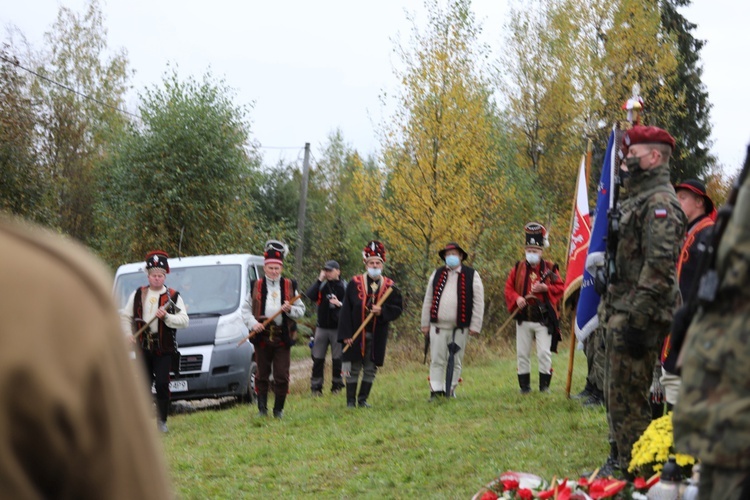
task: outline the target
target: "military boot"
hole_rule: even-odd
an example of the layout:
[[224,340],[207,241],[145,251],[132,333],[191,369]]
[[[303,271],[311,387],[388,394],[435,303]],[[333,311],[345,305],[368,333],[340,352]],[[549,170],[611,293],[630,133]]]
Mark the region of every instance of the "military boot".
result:
[[285,403],[286,394],[276,394],[274,402],[273,414],[274,418],[280,419],[283,418],[283,411]]
[[591,395],[581,404],[585,407],[591,407],[604,406],[604,396],[603,392],[595,388]]
[[610,453],[604,464],[600,467],[598,476],[604,478],[612,476],[613,477],[621,475],[621,468],[619,464],[619,455],[616,443],[614,441],[610,441]]
[[342,368],[342,361],[339,357],[339,359],[332,359],[332,379],[331,394],[338,394],[345,386],[342,380],[341,370]]
[[548,392],[550,386],[552,374],[547,374],[539,372],[539,388],[540,392]]
[[313,358],[313,364],[311,378],[311,393],[313,397],[322,396],[322,392],[324,379],[324,370],[325,360],[318,358]]
[[363,381],[360,385],[359,392],[357,399],[359,407],[369,408],[372,406],[367,403],[367,399],[369,395],[372,386],[372,382],[367,382]]
[[268,395],[267,393],[263,394],[258,393],[257,397],[258,411],[258,416],[263,417],[267,416],[268,412],[267,411],[267,399]]
[[356,402],[357,382],[346,382],[346,391],[347,407],[352,408],[356,408]]
[[518,374],[518,380],[520,388],[520,392],[523,394],[527,394],[531,392],[530,385],[530,372],[525,374]]
[[587,400],[591,396],[593,392],[597,388],[587,380],[585,386],[583,390],[577,394],[571,396],[571,399],[580,399]]

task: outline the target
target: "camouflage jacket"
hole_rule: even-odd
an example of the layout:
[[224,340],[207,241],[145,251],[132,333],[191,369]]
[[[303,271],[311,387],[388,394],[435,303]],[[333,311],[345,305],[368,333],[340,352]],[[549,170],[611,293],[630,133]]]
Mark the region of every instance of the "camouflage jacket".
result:
[[682,384],[673,418],[675,446],[678,451],[689,454],[712,466],[733,469],[750,469],[750,288],[750,230],[750,183],[745,182],[739,194],[735,209],[718,249],[717,268],[721,281],[716,301],[700,307],[687,333],[683,349]]
[[607,301],[615,312],[628,314],[630,325],[647,330],[652,323],[669,324],[679,300],[679,289],[676,274],[676,263],[679,256],[687,222],[670,181],[668,165],[664,164],[648,171],[641,171],[631,177],[627,192],[623,196],[621,204],[620,229],[616,258],[616,279],[608,287]]

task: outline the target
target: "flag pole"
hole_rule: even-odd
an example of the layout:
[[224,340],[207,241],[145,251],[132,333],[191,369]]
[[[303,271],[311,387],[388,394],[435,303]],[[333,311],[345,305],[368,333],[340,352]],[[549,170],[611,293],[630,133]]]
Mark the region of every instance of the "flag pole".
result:
[[[571,314],[570,337],[570,341],[568,365],[566,384],[566,397],[570,398],[576,346],[577,344],[575,330],[576,314]],[[587,148],[585,158],[585,176],[586,186],[588,186],[588,180],[592,158],[593,143],[590,138],[587,144]],[[568,250],[570,247],[570,240],[572,237],[574,219],[576,216],[576,210],[578,199],[578,194],[580,175],[577,176],[576,187],[570,228],[569,233]],[[567,269],[570,257],[570,251],[568,251],[566,267],[566,276],[567,274]],[[565,307],[565,301],[563,301],[563,307]]]

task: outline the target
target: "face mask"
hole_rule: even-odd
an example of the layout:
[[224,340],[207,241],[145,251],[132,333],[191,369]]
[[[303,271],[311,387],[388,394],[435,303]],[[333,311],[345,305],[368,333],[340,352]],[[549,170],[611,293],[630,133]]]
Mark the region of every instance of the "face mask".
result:
[[374,279],[380,277],[382,273],[382,269],[374,268],[367,268],[367,272],[370,277]]
[[539,264],[541,257],[539,254],[530,252],[526,252],[525,256],[528,263],[532,265],[536,265]]
[[625,163],[627,167],[629,172],[632,174],[636,172],[641,169],[640,165],[640,161],[642,157],[636,157],[634,156],[626,158]]
[[460,264],[460,260],[458,256],[456,255],[450,255],[446,257],[445,261],[447,266],[451,268],[455,268],[456,267]]

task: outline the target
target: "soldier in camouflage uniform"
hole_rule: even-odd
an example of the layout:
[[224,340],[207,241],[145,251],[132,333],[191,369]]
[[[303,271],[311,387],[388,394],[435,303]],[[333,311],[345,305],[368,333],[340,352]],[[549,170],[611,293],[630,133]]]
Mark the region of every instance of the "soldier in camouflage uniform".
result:
[[600,406],[604,404],[604,377],[605,359],[604,336],[604,328],[600,326],[596,328],[584,342],[584,351],[586,355],[588,366],[588,372],[586,380],[586,385],[583,391],[577,395],[572,397],[582,399],[582,405],[589,407]]
[[750,246],[750,183],[746,180],[741,187],[733,213],[718,247],[716,269],[721,280],[715,300],[699,308],[688,330],[682,353],[682,383],[673,417],[675,446],[678,451],[692,455],[701,461],[699,499],[750,499],[750,326]]
[[[607,404],[610,437],[616,445],[620,469],[625,473],[630,462],[632,446],[651,422],[649,395],[653,371],[662,343],[668,332],[674,310],[679,300],[679,290],[676,275],[676,265],[686,225],[686,217],[681,209],[669,177],[669,161],[675,142],[669,133],[656,127],[638,125],[624,133],[623,144],[624,162],[630,177],[627,191],[621,196],[620,229],[615,260],[615,275],[610,281],[605,295],[606,325],[605,399]],[[604,467],[613,465],[609,459]]]

